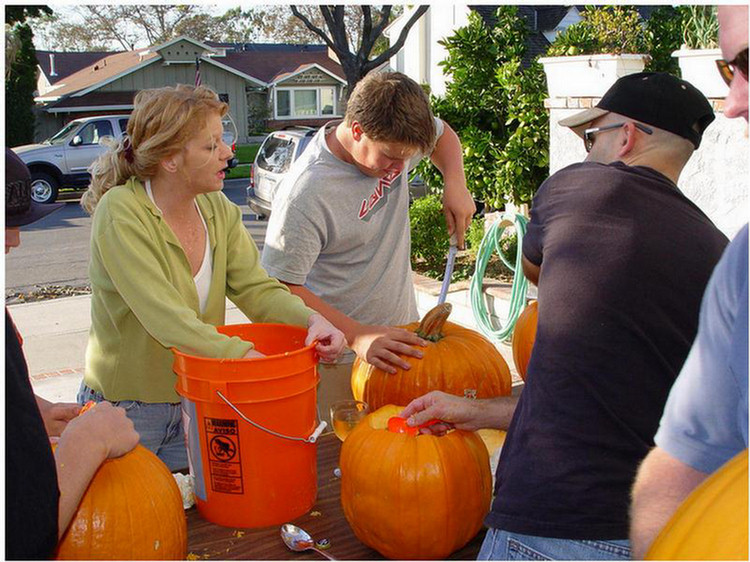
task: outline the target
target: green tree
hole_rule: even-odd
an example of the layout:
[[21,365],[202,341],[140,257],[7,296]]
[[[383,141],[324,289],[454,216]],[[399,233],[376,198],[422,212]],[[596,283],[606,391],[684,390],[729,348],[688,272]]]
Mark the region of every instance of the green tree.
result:
[[28,24],[16,24],[13,31],[17,38],[19,47],[6,78],[6,145],[11,147],[33,142],[35,117],[33,112],[37,73],[37,63],[33,41],[33,33]]
[[647,53],[652,56],[646,67],[646,71],[661,72],[667,72],[680,77],[678,60],[671,53],[679,49],[682,41],[684,7],[662,6],[653,12],[646,23],[645,36],[647,47]]
[[[445,97],[431,97],[433,111],[455,129],[464,147],[464,166],[468,187],[474,196],[499,209],[507,202],[522,203],[530,201],[538,187],[548,174],[548,114],[544,107],[546,88],[542,67],[536,62],[525,68],[521,62],[526,50],[527,27],[514,6],[502,6],[496,11],[497,24],[490,30],[476,12],[470,12],[468,25],[458,30],[442,42],[449,54],[441,65],[452,80],[447,84]],[[432,188],[442,185],[442,178],[432,164],[425,162],[420,164],[419,173]]]

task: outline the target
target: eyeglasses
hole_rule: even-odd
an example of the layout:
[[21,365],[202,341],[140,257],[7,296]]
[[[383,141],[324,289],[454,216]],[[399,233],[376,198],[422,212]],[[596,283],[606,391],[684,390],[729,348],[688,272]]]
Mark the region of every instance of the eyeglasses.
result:
[[737,55],[732,61],[727,61],[722,59],[716,60],[717,67],[721,76],[727,85],[730,86],[736,69],[747,81],[748,77],[748,49],[747,47],[739,53]]
[[[626,124],[626,122],[600,127],[586,129],[583,133],[583,138],[586,151],[590,152],[594,143],[593,135],[600,132],[617,129],[620,128]],[[653,130],[637,122],[633,122],[634,126],[649,135],[653,134]]]

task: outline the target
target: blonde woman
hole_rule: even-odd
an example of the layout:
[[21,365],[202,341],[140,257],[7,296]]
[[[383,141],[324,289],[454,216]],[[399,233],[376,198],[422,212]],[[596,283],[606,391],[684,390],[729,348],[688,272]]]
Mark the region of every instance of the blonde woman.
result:
[[345,346],[342,333],[266,273],[259,262],[259,253],[242,222],[240,209],[221,194],[227,161],[234,155],[222,139],[222,118],[229,108],[207,87],[180,86],[142,91],[136,96],[125,139],[93,163],[91,184],[81,204],[93,216],[90,271],[92,294],[92,322],[86,354],[86,371],[77,402],[108,400],[125,408],[141,438],[141,443],[154,452],[172,469],[187,467],[180,406],[172,370],[172,347],[197,356],[235,358],[260,356],[251,342],[219,334],[214,327],[225,322],[225,296],[231,300],[253,321],[290,323],[308,327],[307,342],[318,340],[317,351],[323,359],[335,358]]

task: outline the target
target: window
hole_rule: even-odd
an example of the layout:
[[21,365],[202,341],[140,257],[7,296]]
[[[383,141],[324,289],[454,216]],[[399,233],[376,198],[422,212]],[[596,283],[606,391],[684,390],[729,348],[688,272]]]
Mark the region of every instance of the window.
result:
[[280,139],[271,134],[264,143],[258,155],[257,164],[262,169],[276,174],[285,173],[290,167],[293,158],[295,145],[293,141]]
[[335,87],[303,87],[294,89],[276,89],[276,118],[312,118],[335,115]]
[[127,133],[127,129],[128,119],[120,119],[119,121],[119,125],[121,130],[123,134]]
[[320,88],[321,96],[321,113],[324,115],[334,115],[334,88]]
[[277,115],[281,117],[287,117],[291,116],[290,91],[286,90],[277,90]]
[[110,121],[95,121],[87,124],[78,134],[81,139],[81,144],[84,145],[98,144],[104,136],[112,137],[113,133],[112,126]]

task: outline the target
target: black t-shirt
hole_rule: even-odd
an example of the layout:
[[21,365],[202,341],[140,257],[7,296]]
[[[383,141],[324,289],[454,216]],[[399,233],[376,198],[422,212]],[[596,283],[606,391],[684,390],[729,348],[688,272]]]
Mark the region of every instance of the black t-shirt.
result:
[[41,416],[30,384],[26,362],[12,322],[6,309],[5,354],[6,374],[5,397],[6,433],[5,482],[6,558],[17,560],[52,558],[57,544],[59,495],[54,458]]
[[503,449],[497,473],[496,497],[486,523],[490,526],[512,532],[566,539],[627,539],[629,494],[638,465],[650,449],[670,389],[696,336],[701,296],[728,240],[705,215],[663,175],[646,167],[631,167],[619,162],[611,164],[585,163],[569,166],[550,177],[540,188],[535,198],[523,247],[523,256],[541,267],[538,291],[538,329],[525,385]]

